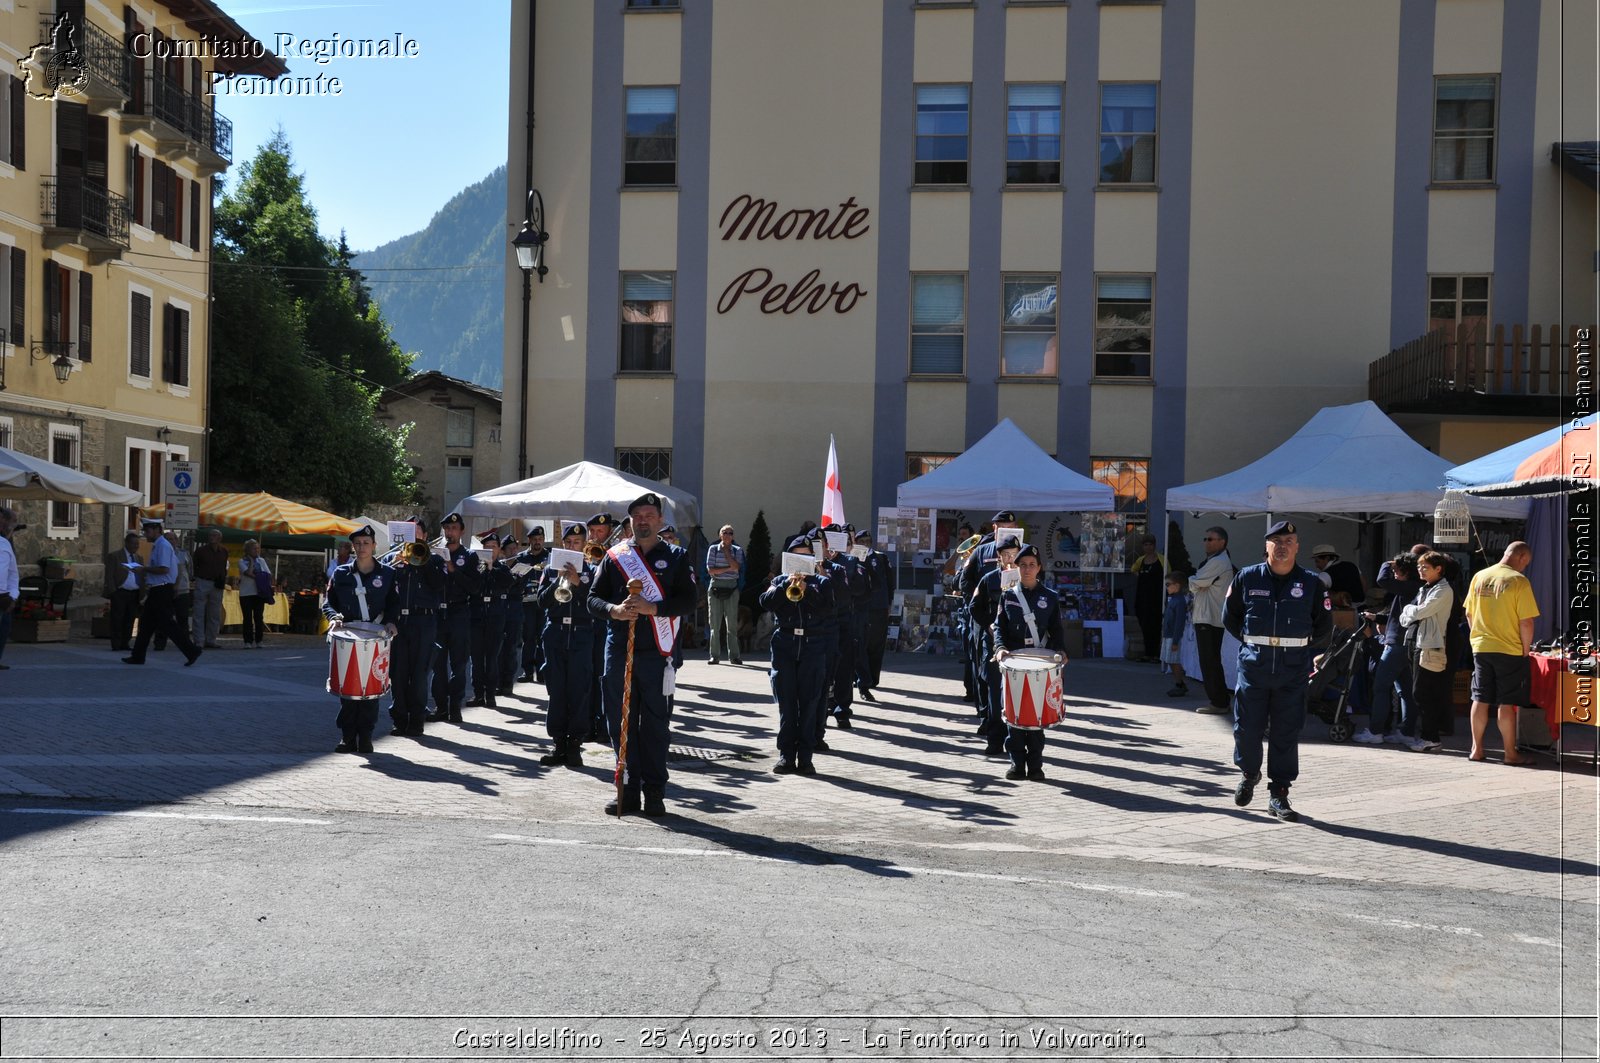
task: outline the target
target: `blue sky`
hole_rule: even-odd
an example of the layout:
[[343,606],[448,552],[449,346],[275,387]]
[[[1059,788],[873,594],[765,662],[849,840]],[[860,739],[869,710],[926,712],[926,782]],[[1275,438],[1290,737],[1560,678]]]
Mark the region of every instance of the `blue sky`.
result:
[[292,78],[324,76],[340,79],[340,94],[248,96],[219,89],[213,102],[234,127],[234,165],[224,179],[230,181],[280,125],[286,131],[324,234],[335,239],[343,227],[354,250],[366,250],[422,228],[451,196],[507,161],[509,0],[391,0],[385,3],[287,3],[282,0],[220,0],[224,10],[270,49],[279,51],[279,33],[301,40],[405,38],[417,42],[413,58],[332,58],[323,65],[310,58],[286,57]]

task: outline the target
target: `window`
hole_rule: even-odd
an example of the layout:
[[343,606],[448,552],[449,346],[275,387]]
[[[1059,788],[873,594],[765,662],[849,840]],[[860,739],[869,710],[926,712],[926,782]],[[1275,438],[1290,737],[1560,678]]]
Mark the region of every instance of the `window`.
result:
[[620,372],[669,372],[673,369],[672,348],[673,293],[674,273],[640,273],[622,274],[622,294]]
[[52,355],[60,353],[73,354],[73,345],[71,341],[76,307],[73,297],[72,279],[74,271],[51,260],[46,260],[43,265],[44,316],[43,341]]
[[187,387],[189,383],[189,365],[190,315],[188,309],[167,303],[164,307],[162,378],[167,383],[176,387]]
[[25,121],[27,97],[24,82],[19,78],[0,75],[0,122],[0,161],[9,164],[18,170],[24,170],[26,133]]
[[1107,458],[1091,458],[1092,478],[1109,486],[1113,489],[1115,514],[1123,518],[1123,529],[1128,534],[1142,534],[1148,526],[1148,472],[1149,462],[1147,458]]
[[1095,345],[1095,375],[1099,377],[1150,377],[1153,321],[1152,280],[1149,276],[1102,276],[1097,278]]
[[920,185],[964,185],[968,182],[970,85],[917,85],[916,90],[916,135],[914,183]]
[[151,373],[151,328],[152,302],[149,294],[136,291],[130,291],[130,353],[129,372],[130,376],[149,380]]
[[1487,182],[1495,179],[1496,76],[1440,77],[1435,79],[1435,110],[1432,178],[1436,182]]
[[456,408],[447,410],[446,429],[446,447],[474,447],[475,435],[475,411],[470,408]]
[[[127,449],[127,486],[145,496],[143,506],[157,505],[165,501],[164,492],[167,479],[167,462],[188,460],[188,447],[143,440],[130,440]],[[140,531],[140,515],[136,507],[127,507],[127,531]]]
[[912,303],[910,372],[914,375],[958,375],[964,372],[966,276],[961,274],[920,274],[912,276]]
[[[50,443],[49,461],[77,470],[79,461],[80,431],[78,427],[70,425],[50,424],[48,428]],[[75,538],[78,534],[78,504],[51,500],[49,507],[47,538]]]
[[1471,325],[1479,335],[1485,334],[1489,320],[1490,276],[1432,276],[1429,280],[1429,331],[1441,328],[1453,328],[1462,324]]
[[626,93],[627,107],[625,137],[623,182],[625,186],[672,186],[676,181],[678,88],[671,87],[627,88]]
[[952,461],[959,455],[944,453],[907,453],[907,478],[912,479],[933,471]]
[[1023,84],[1008,86],[1007,151],[1006,183],[1013,185],[1059,185],[1061,174],[1061,124],[1062,90],[1060,85]]
[[473,459],[469,456],[448,456],[446,459],[444,504],[452,506],[473,493]]
[[1057,308],[1058,275],[1006,274],[1002,278],[1003,299],[1002,314],[1001,375],[1006,376],[1056,376],[1058,363]]
[[1100,183],[1105,184],[1147,184],[1156,181],[1157,83],[1102,83],[1101,88],[1100,150]]
[[671,449],[617,449],[616,454],[616,468],[623,473],[638,476],[670,486],[671,478]]
[[0,315],[0,330],[6,331],[6,337],[12,346],[19,346],[26,343],[26,253],[22,249],[0,245],[0,300],[4,300],[5,310]]

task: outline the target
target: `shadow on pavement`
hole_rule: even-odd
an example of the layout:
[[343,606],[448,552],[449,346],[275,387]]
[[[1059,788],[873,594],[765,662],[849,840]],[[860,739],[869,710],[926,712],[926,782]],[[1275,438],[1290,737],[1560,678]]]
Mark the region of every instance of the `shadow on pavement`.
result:
[[1542,874],[1567,874],[1594,877],[1600,874],[1600,867],[1590,862],[1567,860],[1557,856],[1492,848],[1413,835],[1382,831],[1336,823],[1302,815],[1301,824],[1336,836],[1367,841],[1500,867],[1520,869]]

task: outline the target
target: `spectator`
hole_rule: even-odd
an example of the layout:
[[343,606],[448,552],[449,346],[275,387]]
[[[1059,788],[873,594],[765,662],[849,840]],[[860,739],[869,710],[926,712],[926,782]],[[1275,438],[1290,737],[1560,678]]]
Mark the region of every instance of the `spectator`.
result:
[[1528,654],[1532,644],[1534,619],[1540,615],[1525,571],[1533,558],[1529,544],[1518,540],[1508,546],[1500,562],[1474,575],[1466,595],[1465,611],[1471,627],[1471,645],[1474,652],[1471,716],[1472,739],[1470,760],[1486,760],[1484,740],[1490,705],[1497,707],[1497,723],[1502,741],[1504,764],[1513,765],[1533,764],[1532,758],[1517,756],[1515,740],[1517,707],[1527,704],[1530,680]]
[[1180,574],[1169,574],[1165,579],[1166,602],[1161,627],[1161,661],[1171,667],[1175,685],[1166,693],[1170,697],[1186,697],[1189,692],[1181,659],[1181,644],[1188,617],[1190,599],[1185,590],[1185,580]]
[[139,552],[140,534],[130,531],[125,534],[123,548],[108,554],[105,564],[105,595],[110,601],[109,619],[111,646],[112,650],[125,652],[130,649],[134,622],[138,614],[142,583],[138,567],[141,560]]
[[[1376,745],[1386,743],[1406,746],[1416,735],[1416,709],[1412,701],[1412,683],[1409,658],[1403,644],[1404,628],[1401,622],[1401,611],[1415,598],[1419,588],[1416,572],[1416,558],[1430,552],[1426,544],[1416,544],[1408,553],[1399,555],[1384,564],[1377,575],[1376,585],[1390,595],[1386,613],[1366,612],[1362,616],[1368,623],[1383,622],[1382,653],[1373,673],[1373,692],[1368,724],[1353,736],[1354,742]],[[1399,719],[1394,719],[1392,709],[1396,694],[1400,697],[1401,711]]]
[[1454,592],[1445,576],[1450,561],[1444,554],[1431,551],[1417,559],[1416,566],[1421,585],[1413,602],[1403,608],[1399,616],[1404,626],[1412,679],[1413,702],[1417,709],[1420,737],[1408,743],[1410,750],[1421,752],[1436,752],[1442,747],[1441,734],[1449,719],[1453,670],[1450,665],[1447,634],[1454,606]]
[[706,557],[706,570],[710,581],[708,590],[709,642],[709,664],[718,664],[720,658],[727,657],[734,665],[742,665],[738,628],[738,591],[742,584],[745,555],[744,549],[736,544],[733,526],[724,524],[719,531],[719,541],[709,548]]
[[1228,534],[1221,526],[1206,529],[1203,542],[1206,558],[1187,585],[1194,595],[1192,621],[1194,626],[1201,677],[1209,703],[1197,709],[1200,714],[1226,714],[1231,711],[1230,696],[1221,657],[1223,634],[1223,612],[1226,595],[1235,571],[1228,552]]
[[1134,577],[1132,610],[1140,627],[1143,651],[1142,661],[1151,662],[1159,660],[1163,617],[1163,588],[1169,567],[1165,557],[1157,551],[1157,542],[1154,536],[1146,535],[1141,538],[1141,554],[1131,563],[1130,570]]
[[331,582],[336,569],[349,562],[352,556],[352,548],[349,541],[339,542],[337,549],[337,556],[326,565],[324,584]]
[[[20,594],[20,575],[10,537],[15,529],[22,526],[16,524],[16,514],[10,507],[0,506],[0,656],[2,656],[8,639],[12,623],[12,613]],[[0,671],[9,669],[8,665],[0,663]]]
[[1354,563],[1340,560],[1340,556],[1332,545],[1320,544],[1313,549],[1313,559],[1316,571],[1329,591],[1330,600],[1335,608],[1349,608],[1363,601],[1366,596],[1366,588],[1359,570]]
[[[193,560],[191,554],[182,548],[178,532],[173,530],[166,530],[163,535],[173,547],[176,560],[174,571],[175,575],[173,609],[178,624],[187,631],[191,628],[191,612],[194,600],[193,591]],[[154,650],[163,652],[167,643],[167,636],[159,631],[154,638]],[[192,639],[198,645],[204,640]]]
[[238,563],[239,590],[244,648],[260,648],[264,634],[263,612],[272,595],[260,593],[270,586],[271,572],[265,561],[260,557],[258,540],[248,538],[243,545],[243,554]]
[[223,621],[223,598],[228,576],[229,558],[227,550],[222,544],[221,530],[212,529],[208,532],[206,544],[195,549],[193,553],[192,588],[194,592],[193,641],[205,648],[217,648],[217,641]]

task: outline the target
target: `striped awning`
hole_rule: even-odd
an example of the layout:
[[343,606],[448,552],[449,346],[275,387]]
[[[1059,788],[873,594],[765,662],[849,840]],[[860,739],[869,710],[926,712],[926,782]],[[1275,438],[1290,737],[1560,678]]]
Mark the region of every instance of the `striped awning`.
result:
[[[301,535],[346,535],[358,526],[356,522],[263,492],[253,493],[201,493],[199,521],[204,525],[236,529],[244,532]],[[152,516],[164,516],[167,506],[161,504],[144,508],[142,513]]]

